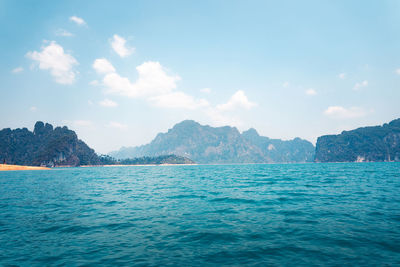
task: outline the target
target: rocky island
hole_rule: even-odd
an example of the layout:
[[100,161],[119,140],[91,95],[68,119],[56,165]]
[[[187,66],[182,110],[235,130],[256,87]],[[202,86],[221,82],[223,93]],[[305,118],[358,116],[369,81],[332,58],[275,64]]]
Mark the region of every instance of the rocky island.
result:
[[344,131],[340,134],[336,135],[327,135],[319,137],[317,141],[316,147],[315,162],[372,162],[395,161],[400,161],[400,118],[380,126],[364,127],[349,131]]

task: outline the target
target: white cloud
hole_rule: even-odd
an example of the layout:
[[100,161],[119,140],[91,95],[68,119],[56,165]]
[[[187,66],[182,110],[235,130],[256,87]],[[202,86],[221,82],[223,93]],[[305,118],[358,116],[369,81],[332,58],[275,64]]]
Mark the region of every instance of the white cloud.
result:
[[126,44],[126,40],[122,37],[116,34],[115,34],[111,42],[111,45],[114,51],[122,58],[126,57],[132,54],[135,50],[135,48],[127,46]]
[[112,121],[110,122],[107,124],[106,123],[106,127],[118,129],[126,129],[128,126],[125,124],[124,124],[117,122]]
[[81,26],[86,25],[86,22],[81,18],[76,16],[72,16],[68,19],[73,22],[74,22],[78,25]]
[[341,106],[329,106],[324,112],[324,114],[330,117],[338,119],[349,119],[362,117],[366,115],[367,115],[367,113],[363,108],[359,107],[355,107],[345,108]]
[[204,110],[205,114],[209,117],[215,126],[221,126],[228,125],[240,127],[243,125],[243,122],[236,116],[232,114],[235,110],[239,108],[250,109],[253,107],[257,106],[257,104],[249,101],[247,97],[243,91],[240,90],[233,94],[230,98],[226,103],[217,105],[216,107],[209,106]]
[[180,91],[176,90],[177,86],[177,81],[179,81],[180,77],[176,75],[172,75],[168,74],[163,66],[158,62],[147,61],[136,67],[139,76],[135,82],[131,82],[128,78],[120,76],[115,70],[113,66],[105,59],[96,59],[92,67],[100,74],[105,74],[101,83],[106,87],[106,93],[120,95],[135,98],[143,98],[150,102],[154,106],[165,108],[197,109],[203,107],[210,106],[206,99],[196,99],[192,96]]
[[[93,65],[93,67],[99,74],[103,74],[102,85],[106,88],[106,93],[136,98],[140,98],[144,99],[154,106],[164,108],[175,108],[191,110],[199,109],[207,115],[214,123],[221,124],[228,124],[241,125],[240,121],[227,113],[238,108],[249,109],[257,105],[249,101],[243,91],[238,91],[231,97],[227,103],[212,107],[207,100],[202,98],[198,99],[187,93],[177,90],[177,83],[181,78],[177,75],[168,74],[165,68],[158,62],[147,61],[136,67],[138,74],[137,80],[133,82],[126,77],[120,76],[111,64],[104,59],[97,59]],[[121,128],[114,124],[109,124],[108,127]],[[201,91],[209,92],[209,89]]]
[[317,93],[314,89],[310,88],[304,92],[307,93],[305,94],[312,96],[316,95]]
[[341,73],[337,76],[341,79],[345,79],[347,74],[345,73]]
[[200,90],[202,93],[206,93],[207,94],[211,93],[212,90],[209,88],[204,88]]
[[121,95],[131,97],[137,97],[140,95],[139,92],[138,88],[137,88],[131,83],[129,79],[125,77],[121,77],[119,74],[115,73],[110,73],[103,77],[103,84],[107,89],[107,93]]
[[68,37],[72,37],[73,35],[73,34],[64,29],[60,29],[62,28],[58,29],[57,29],[55,33],[57,36]]
[[31,108],[30,106],[30,111],[35,112],[37,111],[37,107],[36,106],[32,106]]
[[228,102],[223,104],[217,105],[217,109],[221,111],[226,111],[233,110],[237,108],[242,108],[249,109],[257,105],[256,103],[250,102],[245,94],[242,90],[239,90],[233,95],[231,97],[228,101]]
[[12,73],[17,74],[17,73],[21,73],[24,69],[21,67],[17,67],[18,68],[14,68],[12,71]]
[[88,101],[88,105],[92,106],[93,105],[94,105],[93,101],[89,100]]
[[290,83],[287,81],[286,81],[281,85],[285,88],[289,87]]
[[355,90],[359,90],[360,88],[368,86],[368,81],[366,80],[363,81],[359,83],[356,83],[353,89]]
[[137,80],[134,84],[127,78],[121,76],[115,72],[106,74],[103,79],[103,83],[108,89],[107,93],[126,96],[134,98],[144,96],[153,96],[163,94],[167,94],[173,91],[177,87],[176,82],[180,80],[180,76],[169,76],[159,62],[147,61],[137,67],[136,66],[139,76]]
[[97,73],[102,74],[112,73],[115,72],[115,68],[113,66],[107,59],[103,58],[100,58],[95,60],[92,66],[96,71]]
[[109,99],[105,99],[101,101],[100,100],[99,105],[100,105],[104,107],[117,107],[118,105],[117,103]]
[[41,52],[33,51],[35,52],[29,52],[25,55],[29,58],[39,63],[39,68],[43,70],[49,70],[51,74],[55,79],[56,82],[62,84],[72,84],[75,80],[75,76],[77,72],[73,69],[74,65],[78,65],[77,61],[74,57],[69,54],[65,53],[63,47],[59,45],[53,40],[48,46],[43,47]]
[[400,75],[400,68],[399,68],[395,70],[396,74]]
[[149,94],[153,92],[158,93],[165,93],[171,91],[177,87],[176,82],[181,79],[178,75],[172,76],[168,75],[164,69],[159,62],[153,62],[149,61],[144,63],[136,68],[139,74],[139,78],[135,85],[142,90],[148,92]]
[[196,100],[191,96],[179,91],[178,91],[170,93],[158,95],[158,96],[151,97],[149,100],[156,106],[166,108],[175,108],[192,109],[196,109],[202,107],[208,106],[209,104],[207,100],[203,99]]

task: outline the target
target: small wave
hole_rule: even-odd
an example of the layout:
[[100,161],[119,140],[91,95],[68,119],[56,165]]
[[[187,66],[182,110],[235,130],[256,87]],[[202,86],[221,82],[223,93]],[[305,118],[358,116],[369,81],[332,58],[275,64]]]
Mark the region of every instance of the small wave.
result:
[[186,237],[186,241],[191,242],[197,242],[210,244],[211,243],[226,243],[239,241],[240,237],[238,234],[233,233],[229,233],[209,232],[199,232],[197,233],[196,233]]
[[62,229],[63,226],[62,226],[54,225],[56,226],[52,226],[45,228],[41,229],[38,231],[42,233],[55,232],[59,230]]
[[105,224],[100,227],[102,227],[109,230],[119,230],[129,228],[135,227],[136,225],[132,223],[128,222],[125,222],[121,223],[113,223]]
[[189,194],[189,195],[182,194],[180,195],[176,195],[167,197],[170,199],[180,199],[191,198],[195,198],[204,199],[208,197],[200,195]]
[[216,198],[209,200],[212,202],[224,202],[235,203],[252,204],[257,203],[257,201],[251,199],[237,198],[225,197],[221,197],[223,198]]
[[286,216],[305,216],[305,213],[303,211],[295,210],[282,210],[284,211],[280,211],[280,213]]
[[208,213],[223,214],[235,214],[239,213],[239,212],[230,208],[225,208],[227,209],[220,209],[211,211]]
[[125,202],[115,201],[107,201],[109,202],[105,202],[104,205],[105,206],[114,206],[119,204],[123,204]]
[[72,226],[68,226],[60,229],[60,232],[64,233],[79,234],[85,233],[91,231],[95,229],[97,227],[89,226],[74,225]]

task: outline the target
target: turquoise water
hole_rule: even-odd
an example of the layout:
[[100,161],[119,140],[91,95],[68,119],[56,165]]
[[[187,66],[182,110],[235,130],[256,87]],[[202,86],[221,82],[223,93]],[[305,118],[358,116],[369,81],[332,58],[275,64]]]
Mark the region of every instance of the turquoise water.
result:
[[296,265],[301,266],[324,265],[400,265],[400,163],[351,163],[344,164],[233,165],[192,166],[74,168],[43,171],[0,172],[0,265],[21,265],[25,266],[62,265],[199,266],[235,266]]

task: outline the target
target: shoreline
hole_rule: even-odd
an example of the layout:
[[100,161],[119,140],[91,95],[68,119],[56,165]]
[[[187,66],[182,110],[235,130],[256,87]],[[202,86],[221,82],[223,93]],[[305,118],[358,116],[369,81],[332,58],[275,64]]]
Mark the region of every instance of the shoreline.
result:
[[[304,163],[226,163],[204,164],[200,164],[196,163],[192,164],[171,164],[167,163],[163,164],[129,164],[123,165],[125,164],[105,165],[90,165],[72,166],[68,165],[64,166],[56,166],[51,168],[38,166],[10,165],[12,164],[0,164],[0,171],[6,171],[29,170],[48,170],[62,168],[79,168],[102,167],[132,167],[136,166],[140,167],[147,166],[195,166],[204,165],[208,166],[223,165],[269,165],[302,164],[333,164],[356,163],[382,163],[380,162],[308,162]],[[393,160],[389,162],[394,162]]]
[[24,170],[49,170],[51,169],[46,167],[32,166],[14,165],[4,164],[0,164],[0,171],[7,171]]

